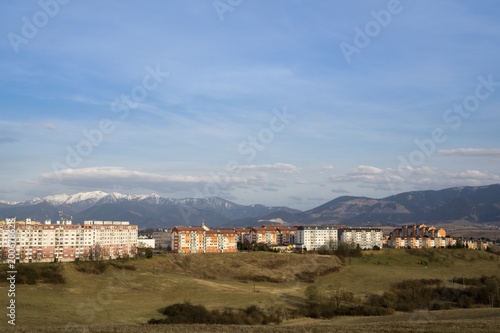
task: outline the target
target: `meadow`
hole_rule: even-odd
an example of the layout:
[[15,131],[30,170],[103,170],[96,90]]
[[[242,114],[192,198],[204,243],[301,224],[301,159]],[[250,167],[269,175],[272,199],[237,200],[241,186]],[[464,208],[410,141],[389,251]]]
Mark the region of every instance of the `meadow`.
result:
[[[313,285],[320,289],[332,286],[350,292],[361,298],[374,294],[382,294],[394,283],[407,279],[439,279],[452,286],[459,286],[454,278],[471,278],[483,275],[500,275],[500,256],[476,250],[454,249],[407,250],[386,249],[378,251],[364,251],[361,258],[346,258],[344,263],[335,256],[308,254],[280,254],[264,252],[194,255],[166,255],[130,260],[126,262],[114,261],[100,273],[89,269],[94,263],[65,263],[61,265],[61,272],[66,282],[62,284],[39,283],[35,285],[21,284],[16,285],[16,328],[8,327],[7,320],[0,321],[0,330],[19,332],[100,332],[233,332],[235,326],[207,325],[189,325],[153,326],[144,324],[151,318],[163,318],[158,310],[168,305],[187,301],[205,306],[210,309],[241,308],[254,305],[264,308],[296,308],[306,305],[305,289]],[[441,311],[422,311],[379,317],[338,317],[328,320],[301,318],[286,320],[281,325],[257,326],[237,326],[237,330],[243,332],[284,332],[292,329],[297,332],[345,332],[349,331],[410,332],[456,332],[462,330],[473,332],[496,332],[500,323],[500,308],[484,308],[474,309],[457,309]],[[7,295],[7,283],[0,283],[0,294]]]

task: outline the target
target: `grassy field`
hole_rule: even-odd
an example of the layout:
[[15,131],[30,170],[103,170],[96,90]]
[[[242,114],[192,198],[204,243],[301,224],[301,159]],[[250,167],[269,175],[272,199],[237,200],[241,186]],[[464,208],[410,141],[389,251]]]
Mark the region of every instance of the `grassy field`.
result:
[[455,277],[477,277],[483,275],[500,275],[500,256],[481,251],[461,249],[457,250],[443,249],[434,249],[414,251],[402,249],[384,249],[379,251],[366,251],[361,258],[351,258],[346,260],[346,265],[339,274],[328,275],[317,279],[317,285],[324,286],[330,284],[335,284],[358,295],[372,294],[380,294],[387,290],[391,284],[406,279],[432,279],[451,280]]
[[[162,318],[157,310],[167,305],[188,300],[194,304],[202,304],[211,309],[222,309],[226,307],[242,308],[254,304],[267,308],[276,305],[288,307],[304,305],[304,291],[311,283],[305,282],[314,277],[316,286],[336,285],[359,296],[374,293],[382,294],[392,283],[407,279],[436,278],[450,281],[454,277],[477,277],[483,275],[500,275],[500,257],[484,252],[472,250],[451,250],[443,249],[413,252],[402,250],[365,251],[363,257],[347,259],[344,267],[336,256],[259,253],[216,254],[210,255],[168,255],[126,262],[133,270],[110,266],[104,273],[96,275],[78,271],[74,263],[63,263],[63,273],[67,282],[62,285],[41,284],[16,286],[17,332],[57,332],[192,332],[203,331],[232,332],[235,328],[215,326],[181,326],[158,327],[142,326],[149,318]],[[441,311],[394,315],[387,317],[346,317],[327,320],[296,319],[277,326],[261,327],[237,327],[240,332],[288,332],[291,325],[296,332],[345,332],[349,331],[410,332],[454,332],[475,327],[484,329],[468,332],[498,331],[500,309],[482,309]],[[7,285],[2,281],[0,288],[1,301],[7,300]],[[7,327],[7,319],[0,321],[0,332]],[[70,329],[71,325],[77,325],[78,329]]]

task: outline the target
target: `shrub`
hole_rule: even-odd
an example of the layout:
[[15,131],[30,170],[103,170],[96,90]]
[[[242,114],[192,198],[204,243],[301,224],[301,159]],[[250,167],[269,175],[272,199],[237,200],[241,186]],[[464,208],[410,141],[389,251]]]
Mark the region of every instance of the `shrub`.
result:
[[80,261],[76,263],[75,263],[77,271],[90,274],[101,274],[105,272],[109,264],[107,262],[101,261],[92,261],[84,262]]
[[115,262],[110,262],[109,264],[114,267],[118,269],[131,270],[137,270],[137,267],[133,265],[123,263]]
[[[36,285],[37,283],[58,284],[64,284],[65,282],[64,276],[62,274],[62,266],[59,264],[50,263],[52,264],[18,264],[16,267],[17,272],[16,277],[16,284],[23,284]],[[1,270],[0,275],[0,279],[5,280],[7,277],[7,266],[3,266],[6,268]]]
[[65,280],[61,272],[62,268],[62,266],[58,264],[57,265],[41,266],[40,269],[40,277],[39,281],[42,283],[59,284],[64,284]]
[[236,325],[264,325],[272,323],[280,323],[284,315],[284,311],[276,307],[272,309],[267,313],[256,305],[252,305],[244,309],[236,309],[226,308],[222,313],[217,310],[208,311],[203,305],[194,305],[189,302],[178,303],[168,306],[160,311],[163,314],[168,318],[160,319],[150,319],[147,324],[213,324]]

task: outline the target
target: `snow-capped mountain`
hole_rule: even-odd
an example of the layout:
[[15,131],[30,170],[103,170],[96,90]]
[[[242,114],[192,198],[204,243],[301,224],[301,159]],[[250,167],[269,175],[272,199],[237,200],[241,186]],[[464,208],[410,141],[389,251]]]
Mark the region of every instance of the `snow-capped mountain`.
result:
[[77,224],[87,220],[126,220],[138,225],[142,228],[149,227],[171,227],[175,225],[199,225],[202,221],[214,227],[229,223],[233,220],[245,218],[255,218],[282,210],[292,213],[300,211],[284,207],[268,207],[261,205],[243,206],[218,197],[204,198],[191,198],[181,199],[165,198],[156,194],[142,195],[124,194],[116,192],[109,193],[101,191],[94,191],[72,194],[57,194],[18,203],[7,203],[0,205],[0,219],[15,216],[20,219],[29,218],[38,220],[57,219],[60,210],[67,219],[70,215]]
[[41,221],[49,218],[56,220],[60,211],[64,211],[64,217],[72,216],[75,223],[81,223],[85,220],[116,220],[129,221],[141,228],[156,227],[164,228],[179,225],[198,225],[204,222],[211,227],[228,226],[241,226],[258,225],[263,223],[314,224],[332,223],[350,225],[372,225],[394,223],[428,222],[433,223],[441,221],[466,220],[474,222],[500,222],[500,183],[487,186],[450,188],[437,191],[415,191],[403,193],[379,199],[343,196],[308,211],[303,212],[285,207],[270,207],[262,205],[241,205],[218,197],[175,199],[162,197],[156,194],[136,195],[97,191],[73,194],[74,195],[61,194],[38,198],[19,203],[0,202],[0,220],[9,217],[16,217],[20,219],[30,218]]
[[50,203],[57,206],[60,205],[69,205],[82,202],[89,202],[95,203],[104,197],[109,195],[108,193],[100,191],[94,191],[90,192],[77,193],[73,195],[61,194],[44,197],[42,200],[43,201]]

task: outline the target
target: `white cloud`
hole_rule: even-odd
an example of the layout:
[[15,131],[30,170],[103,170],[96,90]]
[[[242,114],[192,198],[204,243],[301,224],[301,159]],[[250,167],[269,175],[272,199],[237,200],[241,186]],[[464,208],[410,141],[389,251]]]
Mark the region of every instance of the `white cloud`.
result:
[[296,173],[301,172],[299,168],[291,164],[281,163],[274,163],[276,164],[260,165],[244,165],[238,166],[238,169],[242,171],[272,171],[284,173]]
[[[148,189],[157,191],[161,193],[186,192],[192,192],[199,193],[204,191],[204,186],[210,183],[212,191],[215,188],[217,193],[227,193],[238,188],[251,188],[264,190],[268,191],[277,187],[285,187],[285,181],[275,178],[271,180],[266,173],[262,172],[245,176],[224,174],[219,175],[215,173],[209,174],[202,176],[183,174],[164,174],[125,169],[121,167],[112,167],[104,166],[102,167],[94,167],[75,169],[67,169],[57,172],[46,173],[41,176],[41,183],[59,184],[63,186],[75,187],[82,190],[87,189],[114,189],[118,188],[126,190],[131,193],[140,189]],[[258,170],[258,168],[250,168],[250,170]],[[205,194],[209,196],[214,193],[209,194]]]
[[488,149],[468,148],[456,148],[458,149],[442,150],[438,150],[438,154],[445,156],[461,156],[468,157],[487,156],[500,157],[500,149]]
[[351,175],[374,175],[383,174],[384,172],[384,170],[376,167],[364,165],[361,165],[357,167],[350,172]]
[[57,129],[57,125],[56,125],[52,123],[48,123],[44,125],[44,128],[50,130],[55,130]]
[[187,175],[165,175],[125,169],[120,167],[108,167],[95,167],[75,169],[67,169],[56,172],[43,174],[41,179],[45,182],[59,182],[71,185],[81,184],[87,182],[98,182],[103,184],[116,183],[140,183],[144,185],[151,184],[171,184],[175,183],[182,184],[195,184],[206,183],[210,181],[210,177],[205,178]]
[[461,172],[455,173],[450,173],[450,177],[455,177],[460,179],[477,180],[481,180],[498,181],[500,180],[500,176],[486,172],[481,171],[477,170],[466,170]]
[[401,170],[397,170],[390,168],[380,168],[362,165],[344,174],[330,176],[329,180],[334,183],[350,183],[355,184],[361,188],[369,188],[377,190],[389,190],[394,192],[403,190],[422,189],[431,189],[448,187],[469,185],[474,186],[495,183],[500,181],[500,176],[487,171],[473,170],[456,171],[440,170],[434,167],[423,166],[418,168],[408,167]]

